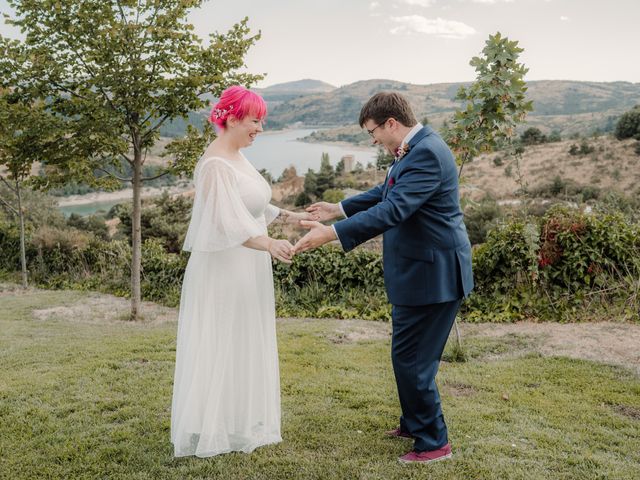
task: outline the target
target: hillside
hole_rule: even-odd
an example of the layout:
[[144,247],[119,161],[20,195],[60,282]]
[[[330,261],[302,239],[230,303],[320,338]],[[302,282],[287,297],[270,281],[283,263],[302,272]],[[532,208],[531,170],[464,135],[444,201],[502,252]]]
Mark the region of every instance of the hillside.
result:
[[[522,175],[530,190],[534,192],[542,188],[548,188],[558,176],[562,184],[583,187],[592,187],[606,191],[618,190],[628,195],[640,195],[640,157],[634,151],[636,141],[631,140],[619,141],[609,135],[585,140],[594,151],[585,155],[571,155],[569,151],[572,144],[580,145],[580,142],[571,140],[527,147],[523,155],[521,166]],[[464,167],[462,191],[476,199],[489,194],[499,199],[512,198],[520,187],[516,180],[516,169],[511,159],[502,152],[498,152],[481,156]]]
[[321,94],[327,93],[336,89],[336,87],[325,82],[310,79],[301,80],[277,84],[264,88],[259,88],[253,89],[258,93],[272,106],[279,103],[297,98],[304,95]]
[[[366,80],[347,85],[327,92],[303,95],[271,106],[270,119],[278,124],[292,124],[298,122],[310,125],[356,125],[361,106],[371,95],[384,90],[394,90],[403,93],[409,100],[419,119],[427,115],[431,124],[438,128],[460,105],[452,99],[463,83],[448,83],[425,85],[417,85],[388,80]],[[602,83],[569,81],[529,81],[527,97],[534,102],[534,111],[529,114],[527,126],[536,126],[546,133],[556,130],[564,136],[576,133],[587,134],[597,130],[610,131],[619,115],[640,102],[640,84],[621,82]]]
[[[396,90],[407,96],[419,119],[428,117],[430,124],[437,129],[461,106],[453,100],[458,90],[464,83],[449,83],[418,85],[388,80],[362,80],[339,88],[317,80],[303,80],[278,84],[262,89],[254,89],[267,100],[269,107],[267,129],[275,130],[299,123],[308,125],[338,127],[329,132],[323,132],[309,141],[343,141],[367,143],[368,137],[361,135],[357,123],[360,110],[367,99],[377,92],[387,90]],[[545,133],[556,131],[565,137],[578,133],[589,136],[593,131],[607,132],[612,130],[618,117],[635,105],[640,103],[640,83],[618,82],[602,82],[554,81],[529,81],[527,97],[534,102],[534,111],[528,115],[526,124],[522,129],[532,126],[538,127]],[[209,111],[191,113],[187,122],[179,119],[166,125],[161,129],[161,136],[174,137],[184,135],[188,123],[200,128]]]

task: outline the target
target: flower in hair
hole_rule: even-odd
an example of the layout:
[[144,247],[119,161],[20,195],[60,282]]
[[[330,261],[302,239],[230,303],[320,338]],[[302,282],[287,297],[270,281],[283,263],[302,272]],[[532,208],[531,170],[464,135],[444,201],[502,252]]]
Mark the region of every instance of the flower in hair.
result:
[[230,112],[233,110],[233,105],[228,105],[230,106],[226,109],[215,108],[213,111],[213,115],[216,119],[220,119],[224,117]]
[[406,143],[404,143],[396,149],[395,154],[395,159],[398,161],[406,155],[409,151],[410,150],[410,146]]

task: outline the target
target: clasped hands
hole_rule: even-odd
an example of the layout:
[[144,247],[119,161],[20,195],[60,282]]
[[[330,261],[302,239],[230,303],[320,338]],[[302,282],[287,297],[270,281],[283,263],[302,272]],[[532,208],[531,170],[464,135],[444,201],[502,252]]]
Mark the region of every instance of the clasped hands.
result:
[[308,233],[293,245],[287,240],[272,240],[269,249],[269,253],[275,258],[286,263],[290,263],[294,255],[308,250],[316,248],[337,238],[334,229],[330,226],[323,225],[321,222],[332,220],[342,215],[339,205],[334,203],[322,202],[318,202],[313,204],[306,209],[306,213],[294,214],[292,220],[302,227],[308,229]]

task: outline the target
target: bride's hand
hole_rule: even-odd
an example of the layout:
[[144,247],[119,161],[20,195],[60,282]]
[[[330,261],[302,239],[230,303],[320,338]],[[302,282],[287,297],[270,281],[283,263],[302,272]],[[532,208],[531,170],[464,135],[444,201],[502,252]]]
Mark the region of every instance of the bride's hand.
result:
[[342,215],[339,204],[335,203],[321,202],[317,202],[308,207],[306,211],[313,217],[312,220],[322,222],[335,219]]
[[284,263],[288,264],[292,263],[292,258],[295,252],[292,244],[287,240],[283,240],[271,239],[268,249],[269,254],[274,258]]
[[295,225],[300,226],[300,221],[318,221],[317,215],[307,212],[302,212],[291,212],[288,218],[288,222]]
[[300,226],[300,221],[304,220],[307,221],[311,221],[318,220],[314,214],[307,212],[293,212],[287,211],[284,220],[287,224],[288,223],[295,225]]

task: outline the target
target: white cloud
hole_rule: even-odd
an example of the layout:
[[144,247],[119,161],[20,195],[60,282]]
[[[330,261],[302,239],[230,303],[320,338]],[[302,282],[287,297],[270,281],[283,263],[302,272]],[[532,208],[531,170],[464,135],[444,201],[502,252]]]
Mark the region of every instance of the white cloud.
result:
[[569,21],[569,17],[565,16],[560,16],[560,20],[563,21]]
[[461,22],[450,20],[440,19],[442,18],[430,19],[417,15],[410,15],[412,16],[392,17],[390,19],[400,25],[391,29],[390,33],[394,34],[409,33],[422,33],[446,38],[461,39],[465,38],[476,33],[475,29]]
[[404,3],[410,5],[420,6],[423,7],[427,7],[436,2],[434,1],[436,0],[401,0],[403,4]]
[[501,3],[499,2],[506,3],[511,3],[515,0],[472,0],[473,3],[490,4]]

